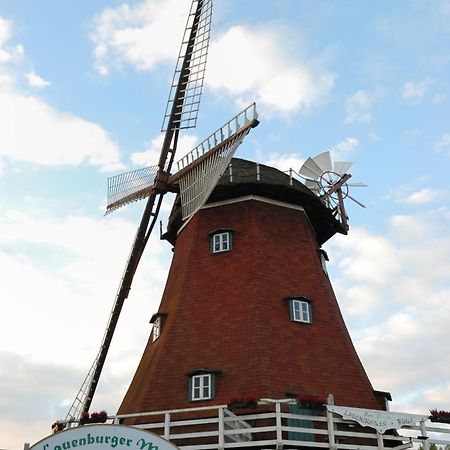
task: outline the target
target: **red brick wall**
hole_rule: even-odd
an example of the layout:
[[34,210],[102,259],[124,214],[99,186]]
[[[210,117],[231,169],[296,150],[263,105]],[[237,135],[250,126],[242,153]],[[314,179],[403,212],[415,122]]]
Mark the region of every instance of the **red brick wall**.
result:
[[[369,381],[352,344],[328,279],[322,269],[313,230],[303,212],[254,200],[202,210],[197,213],[178,238],[167,283],[159,311],[167,314],[160,338],[155,343],[149,342],[119,413],[126,413],[227,403],[231,397],[245,396],[283,398],[289,393],[325,396],[334,393],[336,404],[379,409]],[[215,401],[188,402],[188,373],[200,368],[219,370]],[[290,320],[288,301],[282,298],[293,295],[303,295],[312,301],[313,324],[296,323]],[[208,233],[219,228],[235,229],[232,251],[211,255]]]

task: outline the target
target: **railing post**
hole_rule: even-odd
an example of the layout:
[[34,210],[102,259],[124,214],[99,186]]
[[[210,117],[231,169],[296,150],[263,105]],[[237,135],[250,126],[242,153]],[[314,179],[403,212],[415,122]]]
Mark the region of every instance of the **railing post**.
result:
[[219,408],[218,413],[218,421],[219,419],[218,426],[218,450],[223,450],[224,448],[224,410],[223,408]]
[[164,437],[166,440],[170,440],[170,425],[171,417],[170,413],[166,412],[164,418]]
[[426,430],[425,421],[420,421],[421,438],[423,439],[423,450],[430,450],[430,446],[428,440],[427,432]]
[[384,449],[384,445],[383,436],[380,432],[377,431],[376,433],[377,437],[377,443],[378,449],[382,450]]
[[282,430],[281,409],[281,404],[280,402],[276,402],[276,442],[277,440],[276,449],[278,450],[283,448]]
[[[335,439],[334,428],[333,413],[327,410],[326,412],[327,418],[328,437],[329,441],[329,448],[332,450],[336,448],[336,443]],[[334,405],[334,398],[332,394],[329,394],[327,400],[327,404],[330,405]]]

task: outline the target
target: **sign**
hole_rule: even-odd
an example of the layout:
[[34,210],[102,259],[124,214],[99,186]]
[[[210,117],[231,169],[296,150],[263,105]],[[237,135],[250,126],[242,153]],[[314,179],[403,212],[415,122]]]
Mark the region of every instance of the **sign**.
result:
[[180,450],[175,445],[155,434],[136,428],[120,425],[101,424],[95,425],[82,426],[62,431],[52,435],[40,441],[32,446],[29,450],[127,450]]
[[414,425],[418,422],[427,420],[429,416],[423,415],[409,414],[367,409],[327,405],[327,410],[339,414],[345,419],[353,420],[365,427],[370,427],[375,429],[382,434],[389,429],[397,429],[407,425]]

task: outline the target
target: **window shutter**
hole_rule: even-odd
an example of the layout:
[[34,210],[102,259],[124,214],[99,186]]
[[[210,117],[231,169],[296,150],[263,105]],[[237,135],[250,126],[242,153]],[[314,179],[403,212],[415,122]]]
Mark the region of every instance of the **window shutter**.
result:
[[210,386],[211,392],[211,399],[215,399],[216,393],[216,376],[215,374],[211,374],[211,388]]
[[291,321],[294,321],[294,302],[292,298],[289,302],[290,316]]
[[192,376],[189,376],[188,379],[188,401],[193,401],[192,388],[193,388],[192,383]]

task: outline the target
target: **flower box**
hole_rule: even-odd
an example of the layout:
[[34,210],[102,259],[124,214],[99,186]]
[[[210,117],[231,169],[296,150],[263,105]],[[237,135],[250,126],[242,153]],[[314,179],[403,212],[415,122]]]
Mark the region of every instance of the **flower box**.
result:
[[326,401],[323,399],[319,397],[315,396],[309,396],[303,395],[297,397],[297,406],[300,408],[305,409],[309,409],[317,411],[324,411],[325,409],[325,405]]
[[232,410],[235,409],[255,409],[257,406],[257,401],[255,398],[251,397],[235,397],[237,398],[232,398],[228,403],[228,408]]
[[431,422],[440,423],[446,423],[450,424],[450,411],[441,410],[433,409],[434,410],[430,410],[431,415],[429,416]]

